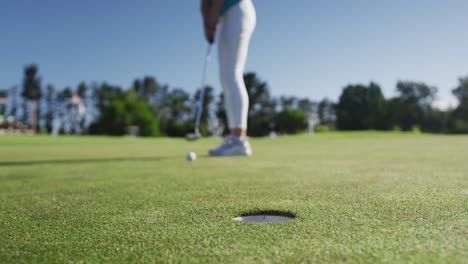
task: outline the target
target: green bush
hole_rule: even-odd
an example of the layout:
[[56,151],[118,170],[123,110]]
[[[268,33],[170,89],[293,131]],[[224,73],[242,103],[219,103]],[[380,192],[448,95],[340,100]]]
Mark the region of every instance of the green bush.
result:
[[294,134],[305,131],[308,125],[308,120],[307,115],[302,109],[296,109],[286,108],[280,112],[276,114],[275,120],[277,130],[281,133],[285,133]]
[[167,127],[166,130],[167,136],[172,137],[185,137],[186,134],[194,131],[194,123],[192,122],[186,122],[179,121],[175,122],[169,122]]
[[454,132],[457,133],[468,133],[468,122],[461,119],[457,119],[456,121],[455,119]]
[[91,132],[97,134],[120,135],[125,135],[127,127],[131,126],[135,126],[139,127],[139,136],[159,136],[159,125],[150,107],[146,102],[135,95],[133,91],[128,91],[111,99],[110,104],[101,110],[101,115],[97,122],[90,127]]
[[314,132],[319,133],[325,132],[329,132],[330,131],[330,127],[325,125],[316,125],[314,128]]
[[415,134],[421,134],[421,129],[418,127],[420,126],[414,125],[411,127],[411,132]]

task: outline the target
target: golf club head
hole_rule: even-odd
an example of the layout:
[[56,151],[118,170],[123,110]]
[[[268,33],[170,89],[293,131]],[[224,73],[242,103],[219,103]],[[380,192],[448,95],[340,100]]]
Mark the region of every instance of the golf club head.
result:
[[198,139],[201,138],[201,134],[197,132],[193,132],[195,133],[189,133],[185,135],[187,136],[185,136],[187,140],[193,141]]

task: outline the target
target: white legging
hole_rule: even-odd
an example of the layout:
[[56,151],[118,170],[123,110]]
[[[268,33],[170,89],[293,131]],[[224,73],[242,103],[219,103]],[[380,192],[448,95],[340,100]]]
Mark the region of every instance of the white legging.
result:
[[230,8],[221,19],[218,41],[218,51],[220,80],[224,91],[224,101],[227,114],[229,128],[232,129],[236,128],[247,129],[247,120],[249,100],[243,79],[243,73],[247,57],[250,39],[255,28],[256,20],[256,12],[251,0],[241,0],[240,3]]

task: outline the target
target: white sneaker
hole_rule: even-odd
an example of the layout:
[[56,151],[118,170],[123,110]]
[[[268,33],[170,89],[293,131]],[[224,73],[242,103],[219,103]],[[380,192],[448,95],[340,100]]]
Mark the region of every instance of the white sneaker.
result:
[[246,139],[242,139],[238,137],[229,135],[231,136],[227,136],[223,144],[216,148],[212,149],[209,150],[209,155],[214,156],[248,156],[252,155],[252,152],[250,144],[247,138]]

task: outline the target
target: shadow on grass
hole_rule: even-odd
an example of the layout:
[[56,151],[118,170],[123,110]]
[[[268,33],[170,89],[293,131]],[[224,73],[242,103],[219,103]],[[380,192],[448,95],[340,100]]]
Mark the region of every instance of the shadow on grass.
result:
[[114,157],[112,158],[98,158],[76,159],[70,159],[48,160],[34,160],[12,161],[0,161],[0,167],[7,166],[25,166],[42,165],[46,165],[53,164],[51,165],[73,164],[96,163],[121,162],[153,162],[173,159],[176,157]]
[[263,215],[282,216],[292,218],[296,218],[297,216],[296,214],[290,211],[270,210],[252,210],[242,213],[236,215],[236,217],[243,216],[248,216]]

